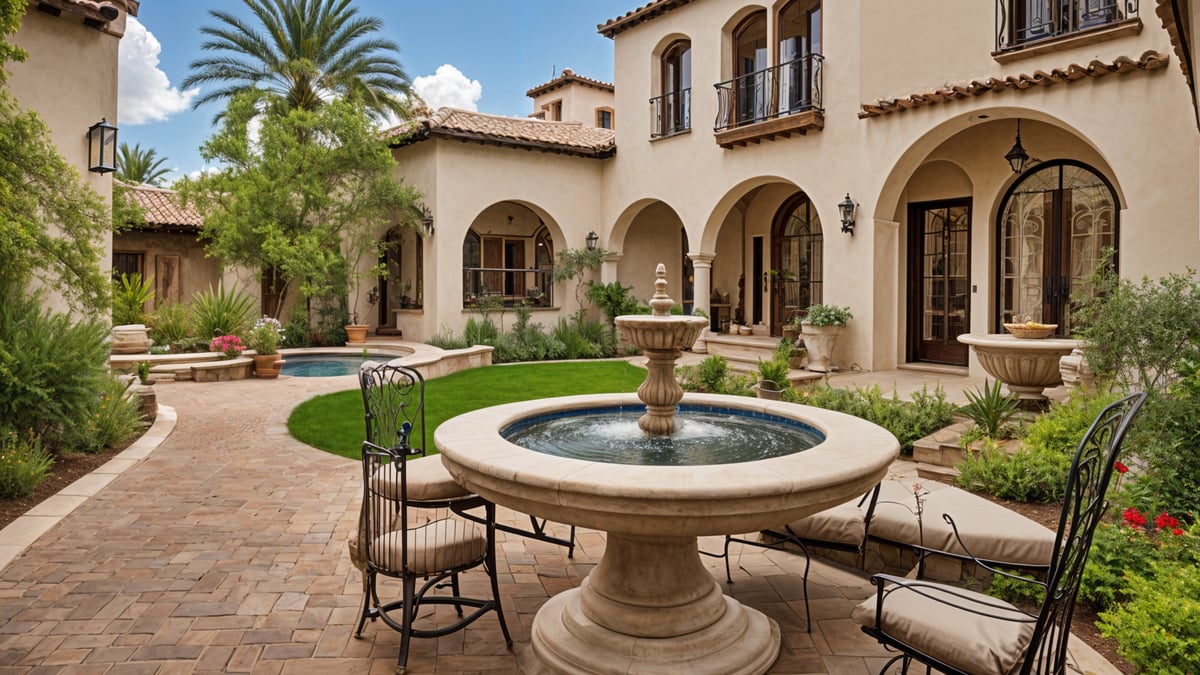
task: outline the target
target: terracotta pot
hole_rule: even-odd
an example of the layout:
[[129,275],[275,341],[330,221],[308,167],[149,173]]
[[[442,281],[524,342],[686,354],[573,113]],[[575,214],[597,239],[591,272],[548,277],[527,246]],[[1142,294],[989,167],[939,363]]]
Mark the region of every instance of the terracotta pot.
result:
[[348,344],[356,345],[365,344],[366,333],[370,327],[367,325],[349,324],[344,327],[346,331]]
[[282,361],[279,354],[261,355],[255,354],[253,358],[255,366],[255,377],[262,379],[272,379],[277,377],[280,372]]
[[782,400],[783,389],[778,384],[771,380],[760,380],[755,388],[755,393],[758,398],[769,400]]

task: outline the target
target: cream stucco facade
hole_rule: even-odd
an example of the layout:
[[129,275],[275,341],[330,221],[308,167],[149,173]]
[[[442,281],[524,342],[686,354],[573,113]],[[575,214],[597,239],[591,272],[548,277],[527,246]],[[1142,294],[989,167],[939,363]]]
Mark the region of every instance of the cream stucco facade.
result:
[[[634,285],[638,297],[649,296],[654,262],[667,262],[674,290],[706,310],[714,293],[731,295],[730,308],[760,334],[778,334],[781,316],[816,300],[851,306],[855,317],[838,346],[838,366],[877,370],[919,360],[963,365],[983,374],[953,338],[959,332],[997,332],[1001,322],[1019,314],[1041,319],[1068,315],[1068,302],[1105,243],[1114,244],[1123,276],[1156,276],[1200,265],[1200,162],[1195,111],[1167,32],[1145,2],[1139,16],[1124,2],[1095,26],[1082,25],[1051,39],[999,44],[995,6],[954,0],[928,0],[916,11],[908,4],[874,0],[803,4],[819,38],[803,37],[820,47],[819,77],[779,61],[793,3],[751,4],[730,0],[658,1],[600,27],[615,42],[615,152],[600,157],[512,146],[479,138],[430,136],[395,149],[403,177],[423,191],[436,219],[436,233],[424,238],[424,307],[400,319],[405,335],[420,339],[446,328],[459,329],[473,310],[464,298],[464,242],[472,231],[484,237],[509,215],[537,219],[550,233],[555,249],[583,246],[588,231],[598,232],[600,246],[616,252],[598,276]],[[662,135],[647,101],[666,93],[662,56],[681,40],[690,41],[690,128]],[[810,84],[756,79],[736,103],[750,114],[736,125],[713,87],[743,74],[746,48],[759,60],[751,77],[784,79],[799,72]],[[1016,174],[1005,160],[1020,120],[1020,140],[1036,163]],[[848,194],[857,205],[853,234],[842,233],[838,206]],[[554,289],[552,315],[575,310],[570,285]],[[738,47],[756,16],[765,24],[765,42]],[[789,111],[779,102],[807,86],[820,95]],[[937,40],[922,40],[937,25]]]
[[[51,138],[65,159],[76,167],[86,184],[107,202],[111,202],[113,175],[88,172],[87,130],[103,118],[115,125],[117,120],[118,45],[125,31],[127,13],[137,14],[139,4],[134,0],[111,0],[98,5],[114,8],[115,18],[105,22],[90,16],[97,11],[95,7],[78,5],[71,0],[30,1],[28,10],[11,42],[28,52],[26,61],[7,63],[9,89],[22,105],[37,112],[49,128]],[[101,264],[107,270],[111,259],[111,239],[110,235],[105,241]],[[48,300],[55,309],[67,310],[66,302],[52,293]]]

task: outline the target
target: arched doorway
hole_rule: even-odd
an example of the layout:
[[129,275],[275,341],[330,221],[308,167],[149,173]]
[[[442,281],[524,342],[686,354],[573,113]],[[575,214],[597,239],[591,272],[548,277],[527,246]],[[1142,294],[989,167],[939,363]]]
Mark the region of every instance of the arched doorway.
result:
[[1010,188],[1001,205],[997,230],[999,259],[997,293],[998,323],[1030,320],[1058,324],[1058,335],[1069,335],[1071,330],[1071,295],[1082,288],[1101,263],[1104,248],[1116,248],[1118,237],[1118,203],[1112,184],[1095,169],[1082,163],[1064,160],[1042,165],[1026,173]]
[[771,335],[782,334],[782,324],[815,303],[822,302],[823,237],[819,215],[807,195],[802,192],[788,198],[777,212],[772,229],[772,264],[768,273],[772,300]]

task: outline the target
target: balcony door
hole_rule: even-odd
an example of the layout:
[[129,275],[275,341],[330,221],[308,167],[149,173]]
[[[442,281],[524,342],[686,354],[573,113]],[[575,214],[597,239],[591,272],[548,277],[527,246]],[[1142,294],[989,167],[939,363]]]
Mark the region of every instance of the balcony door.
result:
[[1104,248],[1116,248],[1118,220],[1117,200],[1111,185],[1102,175],[1085,165],[1064,161],[1042,165],[1023,176],[1010,190],[1003,201],[998,229],[999,243],[998,323],[1030,320],[1058,324],[1058,335],[1071,335],[1071,295],[1085,287],[1087,280],[1102,263]]
[[782,323],[793,319],[797,313],[806,311],[809,306],[822,301],[823,243],[821,223],[816,210],[805,193],[798,193],[785,201],[776,215],[772,231],[772,255],[771,270],[768,274],[772,301],[771,335],[782,335]]
[[812,56],[821,54],[821,9],[820,0],[794,0],[785,6],[780,13],[779,71],[779,114],[799,112],[813,107],[813,85],[816,63]]
[[768,61],[766,12],[756,12],[742,21],[734,33],[736,49],[734,73],[737,125],[747,124],[765,120],[768,115],[770,95],[767,75]]
[[957,341],[957,336],[968,331],[970,323],[970,198],[915,204],[909,208],[909,316],[908,339],[910,360],[967,366],[968,346]]

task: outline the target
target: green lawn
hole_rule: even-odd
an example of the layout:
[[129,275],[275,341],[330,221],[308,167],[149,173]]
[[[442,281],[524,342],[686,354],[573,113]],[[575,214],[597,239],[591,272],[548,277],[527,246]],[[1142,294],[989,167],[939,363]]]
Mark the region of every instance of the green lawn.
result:
[[[430,380],[426,383],[426,416],[428,449],[433,454],[433,433],[442,422],[457,415],[484,407],[506,403],[554,396],[635,391],[645,377],[645,371],[622,361],[537,363],[477,368]],[[361,393],[355,389],[316,397],[303,403],[294,410],[288,421],[289,432],[303,442],[325,451],[359,460],[361,444],[364,439],[364,417]]]

